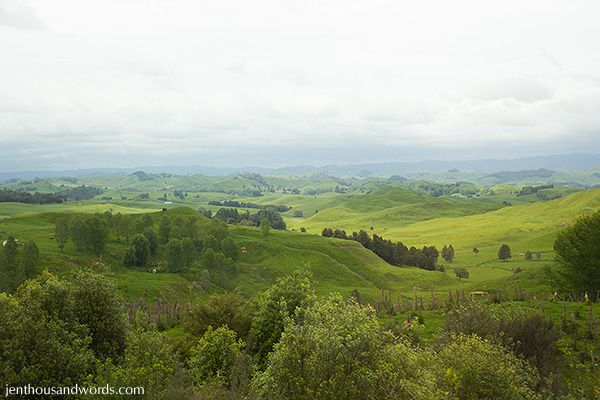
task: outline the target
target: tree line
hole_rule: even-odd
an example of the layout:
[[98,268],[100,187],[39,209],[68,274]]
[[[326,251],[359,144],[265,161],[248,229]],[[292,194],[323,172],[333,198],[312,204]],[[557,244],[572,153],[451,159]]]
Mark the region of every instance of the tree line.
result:
[[271,208],[278,212],[284,212],[288,211],[292,208],[288,206],[278,205],[262,205],[249,202],[240,202],[233,200],[227,200],[225,201],[209,201],[208,204],[210,205],[222,207],[248,208],[255,209],[262,209]]
[[276,209],[269,207],[263,208],[253,214],[248,211],[241,213],[235,208],[222,208],[218,209],[214,216],[216,218],[229,224],[238,224],[248,226],[259,226],[263,220],[266,220],[269,226],[274,229],[281,230],[286,230],[286,223]]
[[29,204],[51,204],[62,203],[66,201],[66,197],[60,195],[49,193],[42,193],[38,192],[32,193],[20,191],[6,190],[0,190],[0,202],[13,202]]
[[401,242],[395,242],[386,239],[374,233],[372,237],[364,230],[347,235],[346,230],[324,228],[322,232],[322,236],[342,239],[353,240],[358,242],[390,264],[397,266],[413,266],[427,270],[435,270],[440,253],[435,246],[424,246],[420,249],[413,246],[409,248]]

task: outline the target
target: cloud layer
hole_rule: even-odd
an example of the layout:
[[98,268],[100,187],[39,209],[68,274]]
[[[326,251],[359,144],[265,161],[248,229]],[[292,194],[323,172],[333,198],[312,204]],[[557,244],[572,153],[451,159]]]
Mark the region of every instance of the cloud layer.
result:
[[405,2],[364,0],[350,2],[232,1],[105,1],[101,2],[0,0],[0,170],[177,164],[277,166],[302,163],[313,164],[426,159],[503,158],[547,153],[600,152],[600,59],[595,38],[600,37],[600,3],[592,1],[547,1],[537,5],[514,1]]

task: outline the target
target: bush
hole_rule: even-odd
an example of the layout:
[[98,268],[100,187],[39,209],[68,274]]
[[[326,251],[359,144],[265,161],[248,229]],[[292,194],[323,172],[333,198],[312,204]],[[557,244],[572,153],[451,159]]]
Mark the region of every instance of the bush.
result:
[[448,398],[454,398],[464,400],[479,400],[483,399],[506,400],[530,400],[539,398],[535,391],[539,378],[535,369],[499,345],[476,336],[457,335],[453,337],[451,342],[442,348],[437,354],[436,377],[439,385],[449,394]]
[[253,383],[259,399],[321,399],[325,400],[398,399],[434,399],[434,386],[432,376],[423,368],[427,357],[422,357],[412,348],[403,342],[397,342],[392,334],[383,331],[372,308],[360,306],[354,301],[346,302],[339,296],[333,296],[307,309],[302,321],[291,321],[286,327],[280,342],[276,345],[265,372],[256,376]]
[[220,327],[214,330],[210,325],[202,337],[193,349],[189,364],[197,382],[206,382],[213,378],[222,379],[226,384],[232,368],[237,357],[241,356],[241,351],[243,347],[243,342],[237,340],[235,332],[225,326]]

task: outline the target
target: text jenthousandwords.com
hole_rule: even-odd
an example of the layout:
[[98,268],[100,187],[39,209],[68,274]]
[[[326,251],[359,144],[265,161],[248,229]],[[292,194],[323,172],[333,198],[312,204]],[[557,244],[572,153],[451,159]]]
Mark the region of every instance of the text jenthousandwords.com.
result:
[[6,385],[4,388],[4,397],[17,396],[54,396],[77,395],[144,395],[144,387],[114,387],[109,385],[93,387],[87,387],[76,384],[72,386],[64,387],[41,387],[28,384],[24,386],[12,386]]

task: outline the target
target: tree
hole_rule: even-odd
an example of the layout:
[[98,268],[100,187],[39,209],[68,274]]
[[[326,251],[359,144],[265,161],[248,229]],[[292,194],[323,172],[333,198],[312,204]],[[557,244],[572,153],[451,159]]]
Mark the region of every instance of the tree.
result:
[[501,260],[506,261],[511,258],[511,252],[510,247],[506,244],[502,244],[500,248],[499,247],[498,258]]
[[[130,248],[133,250],[126,253],[126,257],[125,261],[129,261],[127,259],[133,255],[133,260],[129,260],[135,263],[132,265],[143,267],[147,264],[150,258],[150,244],[147,238],[142,234],[138,233],[132,237]],[[130,264],[125,266],[131,266]]]
[[254,339],[252,350],[257,355],[259,364],[264,366],[267,356],[272,350],[274,345],[278,342],[284,327],[285,321],[289,318],[293,319],[300,318],[295,311],[305,308],[314,302],[315,295],[310,276],[306,272],[297,271],[283,278],[278,278],[273,286],[264,292],[259,293],[257,300],[257,309],[252,324],[252,331]]
[[453,259],[455,255],[455,253],[452,245],[449,245],[448,247],[445,245],[444,245],[441,252],[442,257],[448,262],[452,262]]
[[19,285],[26,279],[22,263],[16,263],[18,241],[12,235],[8,235],[6,241],[0,243],[3,244],[2,253],[0,259],[0,291],[14,292]]
[[225,256],[230,258],[234,261],[236,261],[239,257],[240,252],[237,246],[233,240],[229,237],[225,237],[221,242],[220,246],[222,251]]
[[[161,332],[151,331],[139,331],[128,334],[124,355],[122,361],[116,364],[110,359],[100,364],[92,386],[101,386],[112,385],[120,387],[144,387],[144,393],[150,398],[166,398],[159,394],[166,392],[169,385],[173,384],[174,375],[181,372],[183,368],[171,336]],[[175,399],[184,398],[176,395]]]
[[202,242],[202,248],[205,249],[210,249],[217,250],[218,248],[218,243],[216,237],[212,235],[208,234],[204,238]]
[[561,278],[567,288],[578,293],[587,293],[595,299],[600,298],[598,291],[600,287],[600,239],[600,210],[591,215],[582,217],[573,225],[560,231],[554,244],[554,248]]
[[460,280],[469,278],[469,273],[465,268],[461,267],[458,267],[454,269],[456,277]]
[[215,327],[226,326],[235,331],[240,338],[246,337],[250,327],[250,318],[248,312],[244,308],[245,302],[237,291],[221,294],[213,295],[208,302],[204,301],[199,301],[192,304],[184,315],[184,320],[183,324],[186,330],[192,334],[197,336],[203,334],[210,326]]
[[0,324],[2,328],[0,344],[0,381],[15,386],[22,386],[31,383],[46,386],[68,386],[76,382],[82,382],[85,377],[92,372],[96,360],[89,346],[91,340],[86,327],[77,321],[73,304],[72,285],[48,273],[44,273],[37,278],[29,280],[19,287],[15,295],[10,299],[0,293]]
[[446,314],[444,330],[448,337],[459,334],[474,335],[492,341],[500,342],[517,356],[523,358],[536,367],[544,379],[540,384],[555,390],[560,389],[561,373],[565,363],[558,346],[558,341],[562,335],[561,331],[551,320],[547,319],[540,313],[532,313],[524,308],[509,305],[501,308],[491,307],[476,301],[466,301],[451,310]]
[[14,263],[17,253],[18,243],[14,236],[9,234],[6,240],[3,244],[3,252],[4,262],[9,265],[11,265]]
[[155,255],[158,248],[158,238],[153,228],[148,228],[144,231],[144,235],[148,241],[151,255]]
[[186,261],[184,249],[182,241],[179,239],[170,239],[167,245],[166,250],[166,254],[167,270],[171,272],[178,272],[183,271],[186,267]]
[[113,283],[101,275],[88,272],[79,272],[75,277],[72,291],[74,312],[77,321],[87,327],[91,338],[90,346],[97,357],[101,359],[110,358],[118,361],[124,353],[127,324],[123,311],[123,304]]
[[423,367],[427,362],[419,358],[417,351],[383,330],[378,321],[375,311],[370,306],[362,306],[353,301],[344,301],[340,296],[333,296],[307,309],[302,320],[290,321],[275,348],[264,373],[257,375],[254,382],[258,389],[256,399],[286,399],[293,400],[314,399],[339,400],[384,399],[388,400],[429,399],[435,398],[435,385],[431,376]]
[[69,236],[69,221],[67,217],[60,217],[56,220],[55,229],[55,238],[57,245],[62,252],[67,241]]
[[431,365],[437,370],[437,383],[450,394],[446,397],[464,400],[494,399],[499,400],[526,400],[539,398],[534,391],[539,380],[536,370],[527,363],[505,349],[501,345],[473,336],[458,335],[453,337],[452,342],[441,348],[436,357],[438,361]]
[[524,255],[524,259],[527,261],[531,261],[533,259],[533,255],[532,255],[531,251],[527,250],[528,251],[525,251]]
[[475,246],[472,250],[472,252],[476,255],[481,251],[477,248]]
[[164,244],[168,243],[169,239],[170,239],[171,227],[170,222],[167,216],[163,216],[161,219],[159,226],[159,235],[160,242]]
[[23,248],[22,261],[21,260],[22,269],[26,279],[32,278],[37,275],[37,266],[40,256],[39,249],[35,242],[30,240],[31,241],[26,242]]
[[270,228],[269,221],[265,218],[261,220],[260,225],[260,229],[263,237],[267,237],[269,234]]
[[330,228],[324,228],[321,235],[324,237],[333,237],[333,230]]
[[214,330],[210,325],[201,338],[192,350],[189,363],[197,382],[206,382],[212,378],[219,377],[227,379],[237,357],[241,356],[241,351],[244,346],[243,342],[237,339],[236,333],[225,325]]
[[196,249],[191,238],[187,237],[181,241],[183,249],[184,255],[185,265],[185,269],[187,269],[191,268],[193,264],[196,257]]

